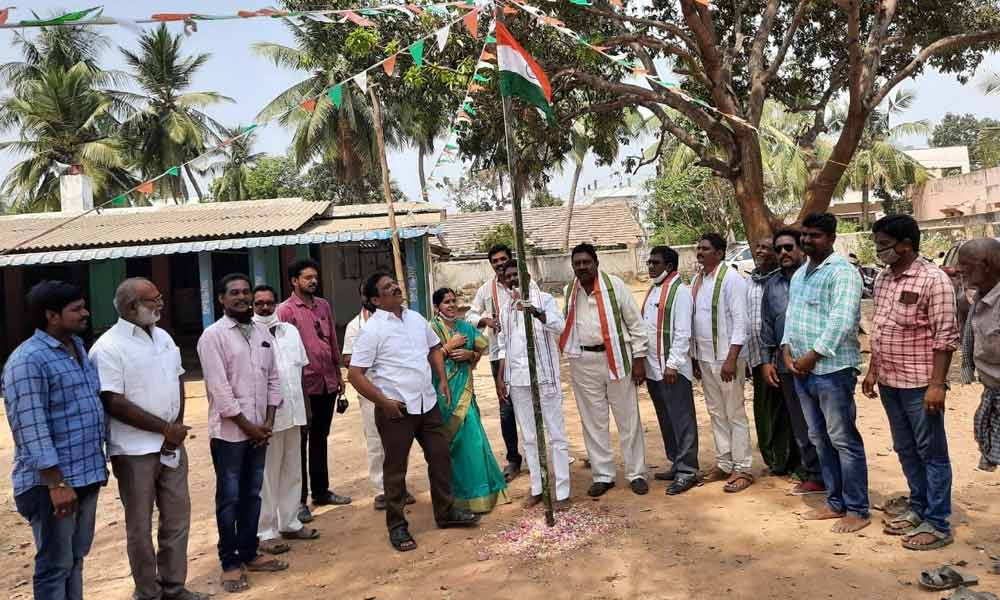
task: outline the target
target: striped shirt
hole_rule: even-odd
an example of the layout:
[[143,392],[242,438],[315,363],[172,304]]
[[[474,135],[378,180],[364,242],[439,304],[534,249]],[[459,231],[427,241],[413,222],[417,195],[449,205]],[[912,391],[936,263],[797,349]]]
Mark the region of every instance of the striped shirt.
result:
[[[536,318],[532,317],[535,348],[535,358],[538,382],[542,384],[560,386],[560,369],[558,340],[565,326],[565,320],[554,299],[550,294],[541,291],[536,287],[532,287],[530,292],[532,305],[545,313],[546,320],[544,324]],[[530,386],[528,371],[528,359],[524,318],[524,313],[516,307],[518,302],[512,295],[500,308],[501,331],[498,336],[499,350],[499,357],[505,360],[505,370],[504,377],[506,384],[514,386]]]
[[925,387],[929,384],[933,366],[934,351],[955,351],[959,342],[954,287],[949,277],[939,268],[923,258],[917,258],[906,271],[897,276],[891,268],[884,269],[876,279],[874,286],[874,311],[871,343],[873,359],[876,363],[879,383],[896,388],[908,389]]
[[53,467],[59,468],[65,481],[72,487],[77,488],[106,481],[107,475],[104,447],[106,426],[104,410],[99,395],[100,387],[97,369],[88,357],[81,340],[74,336],[77,358],[73,357],[59,341],[41,330],[36,330],[33,336],[20,345],[10,357],[3,371],[3,392],[6,411],[15,446],[12,477],[15,496],[44,484],[39,471]]
[[792,278],[789,290],[789,302],[785,318],[785,329],[781,344],[789,346],[793,357],[798,358],[812,350],[821,355],[812,372],[817,375],[825,375],[849,368],[859,372],[861,360],[858,336],[860,319],[860,304],[862,292],[862,281],[857,269],[841,256],[834,252],[810,273],[809,266],[811,260],[798,269]]
[[768,273],[759,274],[755,271],[750,277],[750,281],[747,287],[747,320],[748,328],[747,335],[748,365],[753,368],[769,361],[763,345],[761,333],[762,329],[762,301],[765,287],[770,278],[774,276],[780,276],[780,269],[775,269]]

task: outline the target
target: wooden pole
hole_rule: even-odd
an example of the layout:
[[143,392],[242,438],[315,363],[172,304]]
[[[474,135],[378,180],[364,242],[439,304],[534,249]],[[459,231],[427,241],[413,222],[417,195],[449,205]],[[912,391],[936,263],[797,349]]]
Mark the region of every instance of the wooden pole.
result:
[[385,149],[380,103],[376,89],[378,84],[371,84],[368,89],[372,101],[373,113],[373,119],[382,176],[383,193],[387,204],[388,215],[391,232],[391,241],[396,279],[401,289],[404,302],[408,302],[408,286],[402,264],[402,256],[395,214]]
[[[523,315],[524,320],[529,378],[536,431],[538,457],[541,473],[542,491],[546,522],[549,527],[555,524],[548,474],[548,459],[544,423],[541,408],[536,362],[533,317],[526,311]],[[511,184],[515,242],[518,263],[518,279],[522,298],[530,304],[530,293],[523,226],[522,203],[517,183],[515,144],[511,125],[513,120],[510,97],[504,96],[502,100],[508,168]],[[498,23],[504,23],[502,7],[498,5],[496,9],[496,18]]]

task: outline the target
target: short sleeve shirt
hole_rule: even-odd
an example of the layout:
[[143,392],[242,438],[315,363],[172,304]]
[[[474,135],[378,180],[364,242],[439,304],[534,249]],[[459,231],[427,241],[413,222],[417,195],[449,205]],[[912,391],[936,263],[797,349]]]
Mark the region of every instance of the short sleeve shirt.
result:
[[440,344],[440,340],[423,316],[411,310],[403,309],[402,319],[384,310],[377,310],[361,330],[353,345],[350,366],[369,369],[366,374],[375,387],[388,398],[404,402],[408,414],[423,414],[434,408],[437,402],[428,355],[431,349]]

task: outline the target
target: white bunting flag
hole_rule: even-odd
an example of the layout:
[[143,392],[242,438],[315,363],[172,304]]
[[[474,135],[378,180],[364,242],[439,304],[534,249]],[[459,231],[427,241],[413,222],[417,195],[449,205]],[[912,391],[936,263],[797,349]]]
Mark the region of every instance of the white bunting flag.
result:
[[450,32],[450,25],[447,25],[436,31],[436,36],[437,44],[440,51],[443,51],[447,44]]
[[355,82],[362,91],[363,93],[367,93],[367,71],[363,71],[354,77]]

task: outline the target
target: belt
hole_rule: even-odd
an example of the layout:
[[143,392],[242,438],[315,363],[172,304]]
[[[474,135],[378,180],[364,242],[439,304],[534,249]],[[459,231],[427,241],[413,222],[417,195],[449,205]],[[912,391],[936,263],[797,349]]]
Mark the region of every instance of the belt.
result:
[[605,352],[605,345],[603,344],[592,346],[581,346],[581,350],[588,352],[601,353]]

